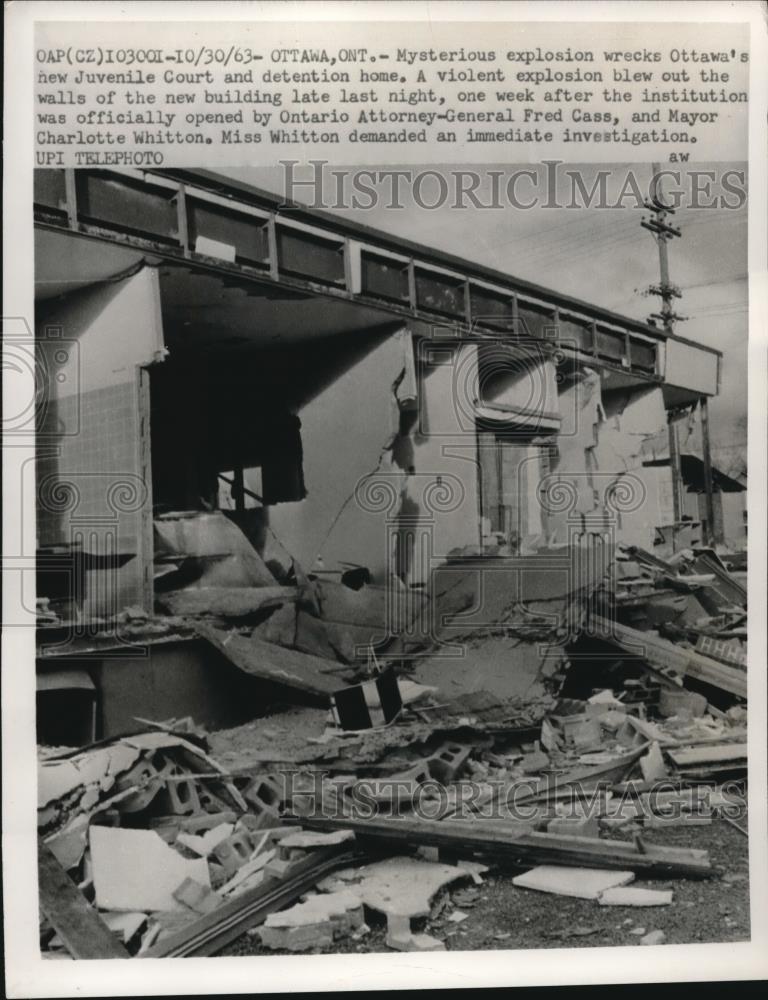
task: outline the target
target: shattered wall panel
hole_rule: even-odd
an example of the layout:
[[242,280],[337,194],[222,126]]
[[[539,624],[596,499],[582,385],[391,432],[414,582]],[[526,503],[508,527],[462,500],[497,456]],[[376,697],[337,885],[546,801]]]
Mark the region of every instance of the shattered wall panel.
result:
[[666,414],[661,387],[644,387],[627,391],[616,391],[604,394],[603,401],[606,419],[599,429],[597,446],[595,453],[597,468],[601,471],[621,472],[636,469],[641,465],[644,455],[644,442],[655,437],[666,425]]
[[[560,542],[566,540],[569,517],[604,514],[606,528],[613,527],[624,542],[652,547],[656,526],[668,523],[669,468],[645,469],[641,463],[647,456],[648,443],[666,432],[666,414],[661,387],[649,386],[602,392],[600,374],[584,368],[560,393],[562,428],[557,440],[557,457],[553,464],[553,484],[562,484],[573,496],[569,510],[552,510],[548,517],[549,536]],[[618,513],[610,497],[618,487],[632,496]]]

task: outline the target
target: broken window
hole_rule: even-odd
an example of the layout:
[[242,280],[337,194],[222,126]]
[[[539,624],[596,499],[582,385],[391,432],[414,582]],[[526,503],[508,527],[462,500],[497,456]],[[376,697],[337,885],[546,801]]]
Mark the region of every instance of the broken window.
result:
[[219,506],[223,509],[242,510],[248,508],[302,500],[307,495],[303,473],[303,451],[300,431],[301,423],[297,415],[281,414],[266,419],[255,438],[243,438],[239,449],[231,449],[229,457],[235,459],[227,469],[217,470]]
[[304,482],[301,420],[275,399],[258,392],[255,367],[250,361],[237,368],[189,363],[152,370],[152,452],[155,506],[162,510],[220,509],[237,511],[303,499],[307,494]]

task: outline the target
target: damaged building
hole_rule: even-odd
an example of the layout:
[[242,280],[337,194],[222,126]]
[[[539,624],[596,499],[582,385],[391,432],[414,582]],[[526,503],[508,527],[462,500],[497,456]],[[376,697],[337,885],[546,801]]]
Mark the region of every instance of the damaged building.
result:
[[[350,628],[337,642],[359,650],[374,638],[389,639],[419,611],[435,568],[454,555],[521,557],[560,552],[587,535],[652,550],[662,531],[670,554],[690,518],[683,515],[680,456],[649,456],[648,443],[665,434],[670,416],[718,393],[719,353],[647,325],[436,251],[318,212],[281,204],[281,199],[205,171],[68,171],[36,171],[35,208],[40,421],[36,481],[38,504],[38,592],[50,617],[43,638],[46,656],[94,691],[75,695],[98,706],[97,735],[111,735],[140,714],[149,684],[160,712],[172,713],[182,682],[192,711],[211,721],[217,701],[237,699],[238,678],[227,696],[210,691],[209,649],[182,629],[159,637],[137,661],[129,646],[97,656],[108,622],[127,616],[199,613],[213,593],[249,603],[248,590],[292,586],[305,574],[320,582]],[[369,620],[345,617],[344,606],[361,586],[379,590],[381,606]],[[554,557],[546,579],[566,594],[573,560]],[[44,667],[42,685],[68,684]],[[76,657],[84,649],[91,658],[86,670]],[[393,595],[410,594],[404,612]]]
[[[52,959],[545,946],[743,940],[748,931],[746,831],[746,597],[743,575],[723,563],[724,503],[741,485],[713,468],[705,435],[701,456],[681,452],[675,423],[718,393],[720,353],[654,327],[381,232],[298,206],[206,171],[39,171],[35,175],[37,410],[36,459],[26,469],[37,498],[37,689],[40,946]],[[726,897],[725,925],[693,926]],[[654,924],[615,918],[650,906]]]

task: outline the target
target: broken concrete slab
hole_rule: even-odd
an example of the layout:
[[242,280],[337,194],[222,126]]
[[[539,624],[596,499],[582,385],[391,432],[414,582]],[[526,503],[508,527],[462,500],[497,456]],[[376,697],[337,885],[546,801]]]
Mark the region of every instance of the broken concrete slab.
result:
[[155,831],[148,830],[92,826],[89,835],[96,903],[99,909],[113,910],[172,911],[182,906],[172,894],[187,877],[210,889],[208,865],[204,859],[187,860],[165,843]]
[[367,906],[382,913],[412,918],[429,915],[431,900],[440,888],[456,880],[468,877],[468,872],[458,867],[437,863],[428,862],[408,857],[396,857],[355,869],[347,870],[319,883],[318,888],[334,888],[341,884],[352,892]]
[[333,944],[333,930],[330,920],[319,919],[314,923],[288,928],[273,928],[265,926],[259,929],[259,936],[263,945],[271,949],[298,952],[308,951],[314,949],[329,947]]
[[485,635],[475,638],[464,647],[472,659],[472,670],[467,670],[465,656],[431,654],[415,661],[414,677],[419,683],[437,688],[439,699],[460,699],[465,695],[480,691],[490,691],[501,700],[517,698],[532,700],[542,697],[546,691],[543,681],[544,671],[560,661],[557,650],[550,656],[542,651],[542,644],[522,642],[517,636],[492,636],[486,628]]
[[343,889],[335,892],[315,895],[285,910],[268,915],[259,933],[262,943],[268,948],[300,951],[326,946],[334,940],[353,933],[364,925],[362,903],[355,894]]
[[196,627],[198,634],[207,641],[239,669],[253,676],[303,692],[325,702],[329,696],[343,686],[339,672],[340,664],[255,638],[245,636],[235,632],[228,632],[200,622]]
[[639,763],[644,781],[651,782],[657,781],[668,776],[668,772],[658,742],[652,742],[646,755],[640,758]]
[[95,785],[100,791],[108,791],[114,784],[116,776],[130,769],[138,759],[140,751],[123,743],[116,743],[108,746],[95,748],[66,758],[48,758],[39,762],[37,795],[39,810],[50,803],[64,798],[81,788],[84,794],[87,787]]
[[610,888],[603,891],[598,898],[599,905],[610,906],[626,906],[637,907],[670,905],[673,899],[673,890],[655,890],[631,886]]
[[432,936],[425,933],[413,933],[410,924],[410,918],[395,914],[387,914],[387,928],[386,945],[394,950],[409,952],[416,951],[445,951],[445,944]]
[[237,525],[220,511],[208,512],[190,512],[162,514],[154,519],[156,556],[168,556],[193,557],[200,574],[196,582],[197,586],[224,586],[243,587],[274,586],[276,581],[263,560]]
[[659,698],[659,713],[666,718],[677,716],[684,709],[690,711],[693,717],[700,717],[704,715],[708,705],[707,699],[699,693],[682,689],[662,687]]
[[488,866],[480,863],[466,860],[458,860],[457,867],[469,874],[473,881],[477,885],[483,885],[482,875],[489,870]]
[[130,788],[117,793],[102,801],[99,805],[87,812],[75,815],[63,828],[44,838],[44,841],[64,869],[68,871],[76,866],[82,858],[87,846],[88,830],[95,817],[106,812],[114,806],[125,800],[135,793],[135,789]]
[[293,603],[298,599],[298,588],[274,585],[257,587],[195,587],[156,595],[158,604],[173,615],[194,617],[199,616],[213,616],[221,618],[246,618],[259,612]]
[[587,899],[596,899],[607,889],[626,885],[634,880],[634,873],[630,871],[615,871],[542,865],[514,878],[513,885],[538,891]]

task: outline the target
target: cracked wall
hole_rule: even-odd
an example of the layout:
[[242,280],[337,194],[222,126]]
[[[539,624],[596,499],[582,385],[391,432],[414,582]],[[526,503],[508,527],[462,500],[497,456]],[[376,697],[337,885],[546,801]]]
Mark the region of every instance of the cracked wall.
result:
[[[571,513],[587,515],[606,513],[605,526],[615,526],[617,539],[625,543],[652,549],[656,527],[672,521],[671,474],[669,466],[643,467],[649,443],[666,432],[666,414],[661,386],[640,385],[606,391],[604,377],[585,367],[577,372],[560,390],[560,409],[563,420],[552,467],[556,479],[572,488],[575,500]],[[606,511],[606,499],[623,479],[633,497],[620,513]],[[557,512],[548,516],[549,534],[557,541],[565,541],[567,537],[568,513]]]

